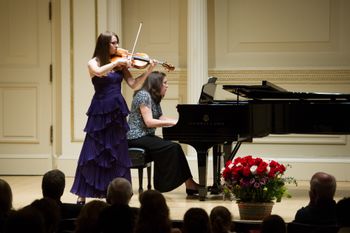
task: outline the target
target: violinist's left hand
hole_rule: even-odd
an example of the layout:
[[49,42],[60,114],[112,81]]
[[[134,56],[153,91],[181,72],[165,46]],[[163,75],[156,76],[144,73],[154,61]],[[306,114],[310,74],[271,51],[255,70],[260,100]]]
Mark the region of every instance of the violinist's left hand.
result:
[[157,60],[153,59],[150,59],[148,68],[148,72],[152,72],[154,68],[158,63]]

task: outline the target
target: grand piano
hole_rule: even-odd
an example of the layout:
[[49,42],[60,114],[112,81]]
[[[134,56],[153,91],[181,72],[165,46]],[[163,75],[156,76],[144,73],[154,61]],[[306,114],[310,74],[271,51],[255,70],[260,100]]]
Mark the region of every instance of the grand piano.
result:
[[[225,154],[225,160],[233,159],[242,142],[250,142],[255,138],[265,137],[271,134],[350,134],[350,94],[332,93],[321,93],[291,92],[267,81],[262,81],[261,85],[222,85],[223,89],[233,94],[233,100],[214,100],[214,93],[217,87],[215,77],[211,77],[207,84],[203,85],[200,99],[198,104],[180,104],[176,106],[179,116],[177,124],[171,127],[164,127],[162,131],[164,139],[177,141],[193,146],[197,153],[199,184],[199,200],[204,201],[208,193],[207,178],[208,150],[213,147],[214,184],[211,188],[212,193],[217,193],[220,185],[220,155]],[[236,146],[232,149],[233,142]]]

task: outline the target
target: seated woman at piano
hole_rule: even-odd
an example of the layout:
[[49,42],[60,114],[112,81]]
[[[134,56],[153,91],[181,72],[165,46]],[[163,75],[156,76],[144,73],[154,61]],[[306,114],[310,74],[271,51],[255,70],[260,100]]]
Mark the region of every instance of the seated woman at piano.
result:
[[163,114],[160,103],[166,92],[168,87],[166,75],[163,72],[155,71],[148,76],[140,90],[136,91],[134,94],[128,121],[130,128],[128,135],[128,143],[129,147],[139,147],[145,149],[151,160],[154,161],[154,174],[153,181],[155,189],[161,192],[167,192],[176,188],[185,183],[187,195],[193,195],[198,193],[198,184],[194,181],[186,158],[180,144],[158,137],[155,133],[157,127],[166,127],[175,125],[177,120],[166,117]]

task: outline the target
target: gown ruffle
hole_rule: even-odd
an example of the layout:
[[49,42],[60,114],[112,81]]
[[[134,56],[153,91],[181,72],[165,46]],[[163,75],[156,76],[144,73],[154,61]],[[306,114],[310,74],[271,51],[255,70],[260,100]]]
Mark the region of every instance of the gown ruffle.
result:
[[103,78],[95,77],[91,80],[95,89],[95,93],[93,97],[89,108],[87,112],[88,119],[84,130],[86,133],[79,159],[74,181],[71,192],[82,197],[88,197],[101,198],[106,197],[106,191],[109,183],[116,177],[123,177],[127,179],[131,182],[131,177],[130,170],[131,162],[128,153],[128,146],[126,134],[129,128],[126,118],[129,113],[128,107],[121,93],[122,72],[111,72],[108,76]]

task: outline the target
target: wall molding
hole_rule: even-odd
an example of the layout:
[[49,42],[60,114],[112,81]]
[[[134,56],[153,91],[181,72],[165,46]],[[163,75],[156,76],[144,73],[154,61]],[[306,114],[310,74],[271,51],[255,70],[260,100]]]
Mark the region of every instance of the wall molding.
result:
[[296,70],[291,69],[287,70],[210,70],[208,75],[218,77],[220,83],[224,83],[232,81],[245,83],[266,80],[281,82],[287,82],[308,83],[313,84],[317,82],[327,83],[334,84],[334,82],[350,84],[350,69],[344,69],[340,70],[336,69],[332,70],[325,69],[325,70],[320,69],[316,70]]

